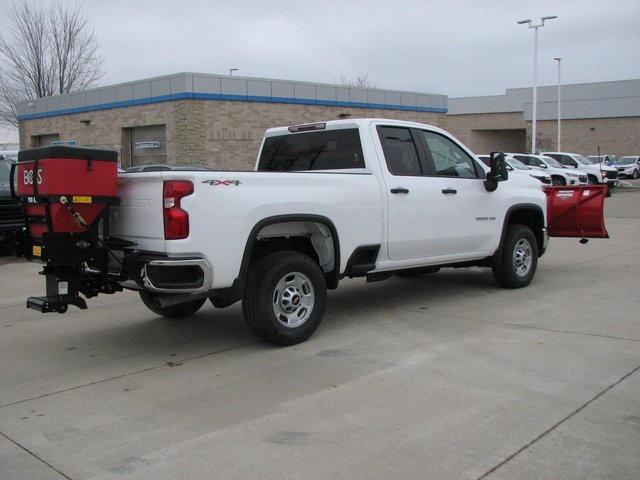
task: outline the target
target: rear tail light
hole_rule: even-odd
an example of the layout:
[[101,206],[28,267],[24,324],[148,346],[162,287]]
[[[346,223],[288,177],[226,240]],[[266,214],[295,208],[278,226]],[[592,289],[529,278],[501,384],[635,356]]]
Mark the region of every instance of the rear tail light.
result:
[[175,180],[164,181],[163,188],[163,205],[164,227],[164,236],[166,240],[184,239],[188,237],[189,233],[189,218],[188,213],[181,208],[181,199],[193,193],[193,185],[191,181]]

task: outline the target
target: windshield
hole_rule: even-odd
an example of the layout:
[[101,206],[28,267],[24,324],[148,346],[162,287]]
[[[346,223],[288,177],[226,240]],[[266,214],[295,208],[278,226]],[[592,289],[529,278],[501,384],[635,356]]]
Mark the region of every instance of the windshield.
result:
[[630,165],[635,163],[635,157],[628,156],[626,156],[617,160],[615,163],[619,165]]
[[520,170],[530,170],[530,168],[528,167],[520,161],[514,158],[507,160],[507,162],[514,168]]
[[544,159],[547,164],[553,167],[560,168],[565,168],[562,164],[553,158],[548,156],[543,156]]
[[573,157],[575,160],[583,165],[591,165],[594,163],[599,163],[597,157],[596,158],[595,162],[593,162],[583,156],[579,155],[573,155]]

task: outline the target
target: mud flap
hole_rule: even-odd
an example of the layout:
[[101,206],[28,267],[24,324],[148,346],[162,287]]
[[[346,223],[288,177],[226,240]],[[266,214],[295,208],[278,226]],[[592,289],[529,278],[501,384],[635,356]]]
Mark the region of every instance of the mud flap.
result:
[[550,237],[572,237],[584,239],[589,238],[609,238],[604,222],[604,200],[609,188],[605,185],[578,185],[574,186],[556,186],[542,187],[547,197],[547,229]]

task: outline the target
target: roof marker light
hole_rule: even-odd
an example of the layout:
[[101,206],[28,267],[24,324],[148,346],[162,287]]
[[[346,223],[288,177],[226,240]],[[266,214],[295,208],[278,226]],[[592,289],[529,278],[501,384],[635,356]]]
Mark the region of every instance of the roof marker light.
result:
[[326,127],[326,123],[314,123],[312,124],[307,124],[292,126],[288,127],[288,130],[293,133],[309,131],[320,130],[324,130]]

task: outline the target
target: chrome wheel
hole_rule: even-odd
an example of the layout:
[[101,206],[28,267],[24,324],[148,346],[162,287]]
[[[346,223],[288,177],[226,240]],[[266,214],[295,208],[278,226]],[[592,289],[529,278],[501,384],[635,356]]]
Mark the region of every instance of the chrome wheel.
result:
[[516,242],[513,252],[513,264],[516,274],[522,277],[526,276],[529,272],[531,268],[533,259],[532,254],[532,249],[531,245],[527,239],[522,238]]
[[291,272],[282,277],[277,284],[273,294],[273,310],[276,317],[280,323],[286,327],[293,328],[300,326],[307,320],[312,313],[315,301],[315,294],[312,283],[307,276],[299,272]]

